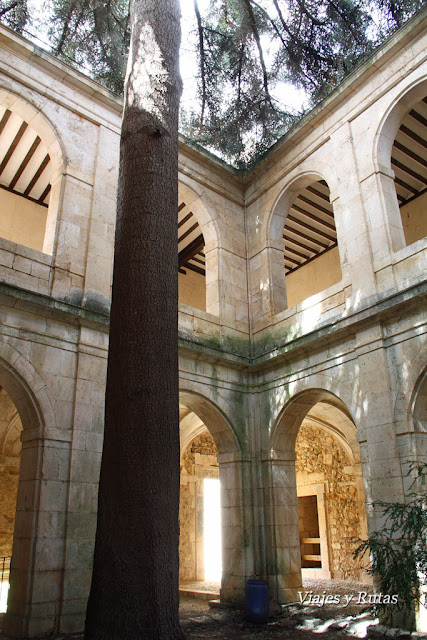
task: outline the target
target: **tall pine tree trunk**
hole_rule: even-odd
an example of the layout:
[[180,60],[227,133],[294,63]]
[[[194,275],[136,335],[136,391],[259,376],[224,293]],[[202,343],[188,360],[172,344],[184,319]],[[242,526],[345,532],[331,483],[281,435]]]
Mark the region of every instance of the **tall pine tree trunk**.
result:
[[143,639],[148,640],[175,640],[181,637],[178,618],[179,466],[178,370],[177,341],[177,209],[178,113],[181,84],[179,73],[180,13],[178,0],[134,0],[131,6],[132,36],[129,56],[121,144],[120,170],[106,399],[104,448],[102,458],[93,577],[87,612],[85,640]]

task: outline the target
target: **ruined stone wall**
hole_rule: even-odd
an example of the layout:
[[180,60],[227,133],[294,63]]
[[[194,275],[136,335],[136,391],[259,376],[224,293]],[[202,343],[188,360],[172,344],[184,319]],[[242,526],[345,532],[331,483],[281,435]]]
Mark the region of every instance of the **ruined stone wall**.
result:
[[355,471],[349,456],[336,438],[324,430],[307,421],[301,426],[296,445],[296,454],[297,484],[310,484],[310,478],[315,474],[315,483],[325,482],[325,490],[328,544],[332,577],[338,579],[360,579],[361,575],[360,563],[355,561],[351,555],[356,545],[350,540],[361,536],[360,522],[361,516],[361,510],[365,508],[363,504],[359,505]]
[[182,457],[181,474],[180,519],[180,582],[204,579],[203,536],[203,512],[204,508],[203,493],[203,478],[217,478],[219,474],[217,464],[217,449],[213,439],[207,430],[191,441]]

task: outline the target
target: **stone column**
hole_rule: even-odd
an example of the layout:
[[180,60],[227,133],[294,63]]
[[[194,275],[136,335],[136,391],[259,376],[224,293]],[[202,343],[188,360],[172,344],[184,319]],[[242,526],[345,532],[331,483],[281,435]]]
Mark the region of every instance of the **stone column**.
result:
[[265,516],[267,531],[267,565],[266,569],[271,601],[278,604],[297,601],[298,597],[297,591],[302,589],[297,496],[295,464],[296,457],[295,452],[276,451],[273,456],[266,457],[262,462],[265,491]]
[[78,347],[77,379],[73,418],[72,451],[70,462],[70,480],[66,497],[67,509],[64,573],[63,600],[60,615],[60,633],[69,633],[79,631],[84,627],[87,600],[91,583],[93,555],[96,527],[98,486],[103,439],[105,388],[108,337],[104,333],[82,327]]
[[222,548],[222,558],[223,568],[221,588],[221,601],[241,605],[244,601],[244,592],[246,580],[248,576],[248,546],[250,537],[249,530],[250,507],[247,502],[249,492],[245,486],[245,479],[248,475],[248,462],[241,460],[237,454],[233,453],[218,454],[219,473],[221,492]]
[[68,430],[52,429],[45,427],[44,433],[38,428],[22,431],[23,443],[12,556],[11,581],[8,610],[4,622],[3,631],[13,637],[29,637],[57,630],[62,590],[64,559],[65,516],[70,454],[70,434]]
[[336,176],[337,180],[337,189],[335,194],[331,194],[336,226],[338,244],[343,280],[351,282],[352,286],[353,303],[357,307],[363,297],[375,294],[376,290],[368,223],[370,212],[366,211],[361,195],[358,171],[354,147],[354,141],[349,123],[344,123],[331,137],[331,154],[340,159]]
[[380,528],[383,523],[382,509],[373,509],[372,503],[376,501],[394,502],[403,500],[403,487],[402,474],[395,430],[389,366],[383,339],[383,330],[381,325],[376,325],[359,332],[356,337],[357,343],[356,349],[358,366],[356,372],[357,379],[354,390],[355,397],[358,397],[358,406],[354,416],[358,429],[357,436],[360,446],[364,485],[367,507],[368,527],[371,532]]

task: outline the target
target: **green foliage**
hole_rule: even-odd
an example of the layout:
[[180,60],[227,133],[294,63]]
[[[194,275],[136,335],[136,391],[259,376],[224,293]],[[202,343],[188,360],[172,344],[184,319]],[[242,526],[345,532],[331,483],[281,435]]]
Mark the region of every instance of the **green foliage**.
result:
[[53,48],[53,53],[67,62],[77,64],[92,72],[93,77],[115,93],[122,94],[130,38],[129,15],[129,0],[109,0],[102,2],[98,0],[52,0],[53,15],[49,33]]
[[[211,0],[208,11],[201,13],[197,0],[193,0],[195,9],[193,37],[199,64],[198,84],[199,100],[191,109],[182,110],[181,131],[193,140],[219,153],[227,160],[242,168],[247,168],[295,123],[304,113],[304,109],[290,108],[287,104],[286,87],[290,84],[304,90],[312,106],[324,97],[362,60],[380,43],[424,4],[422,0]],[[122,93],[130,37],[129,0],[46,0],[51,18],[49,33],[53,53],[67,62],[79,65],[115,93]],[[28,13],[26,0],[0,0],[0,19],[20,33],[32,18]]]
[[409,495],[410,500],[405,503],[394,503],[376,502],[372,504],[381,510],[385,520],[383,527],[369,536],[368,540],[362,541],[354,553],[355,558],[362,557],[368,552],[370,556],[370,566],[367,571],[378,579],[381,594],[398,595],[398,604],[385,604],[381,602],[371,605],[371,609],[387,621],[392,621],[397,611],[401,612],[408,623],[412,620],[415,607],[427,605],[419,600],[421,586],[427,584],[427,495],[426,490],[427,464],[409,463],[408,477],[413,477],[411,488],[416,487]]
[[0,0],[0,20],[6,24],[6,25],[19,33],[22,33],[26,25],[29,18],[28,9],[26,0]]
[[[202,108],[187,115],[185,133],[205,146],[212,147],[233,163],[245,167],[265,151],[303,115],[303,108],[296,112],[286,105],[285,83],[291,84],[305,91],[313,105],[326,96],[344,77],[397,27],[423,5],[419,0],[400,0],[399,8],[387,0],[212,0],[209,12],[198,20],[198,49],[200,76],[199,95]],[[276,88],[281,85],[283,90],[279,93]]]

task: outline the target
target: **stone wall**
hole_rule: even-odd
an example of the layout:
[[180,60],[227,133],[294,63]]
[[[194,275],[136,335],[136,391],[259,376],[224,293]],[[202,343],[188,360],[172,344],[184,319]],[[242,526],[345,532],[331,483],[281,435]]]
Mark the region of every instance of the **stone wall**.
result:
[[21,440],[22,424],[13,401],[5,389],[0,388],[0,557],[10,557],[12,553],[13,536],[15,519],[21,451]]
[[19,473],[19,458],[15,466],[0,464],[0,557],[11,557],[12,553],[13,534],[15,518]]
[[218,478],[217,449],[214,440],[207,430],[195,437],[187,447],[182,457],[181,474],[180,521],[180,582],[204,579],[203,536],[203,514],[204,510],[203,487],[203,478]]
[[[242,602],[246,578],[259,574],[268,577],[271,597],[278,602],[294,601],[301,586],[300,555],[294,464],[294,435],[306,414],[323,401],[330,408],[326,421],[342,433],[350,447],[308,419],[301,431],[298,480],[305,483],[303,496],[317,495],[330,554],[330,571],[336,577],[358,577],[350,555],[349,537],[366,533],[361,480],[368,502],[405,498],[404,461],[425,454],[424,404],[417,402],[412,421],[412,400],[425,366],[425,256],[427,240],[413,241],[424,233],[414,206],[402,211],[407,243],[409,223],[413,245],[405,246],[386,141],[393,141],[401,117],[414,103],[414,92],[424,76],[427,13],[419,14],[358,70],[281,141],[250,176],[238,175],[206,153],[180,143],[179,189],[198,222],[206,244],[206,311],[183,306],[197,303],[197,288],[190,285],[179,315],[180,345],[180,385],[183,401],[211,431],[220,450],[224,567],[221,597],[224,602]],[[31,637],[57,631],[68,633],[82,630],[90,583],[103,426],[109,308],[120,126],[122,103],[95,84],[0,25],[3,100],[37,121],[37,131],[49,141],[57,169],[42,252],[0,237],[0,384],[9,390],[23,421],[23,445],[9,605],[3,631],[14,637]],[[283,265],[283,230],[289,202],[300,182],[324,178],[330,187],[338,239],[341,276],[332,279],[334,250],[285,279]],[[184,454],[182,473],[182,579],[203,579],[203,477],[217,476],[216,453],[204,434]],[[7,483],[13,481],[7,454],[0,447]],[[370,530],[377,529],[382,520],[373,508],[369,514]],[[341,418],[330,420],[332,407],[343,407]],[[292,302],[292,277],[295,293],[310,299]],[[312,284],[325,289],[313,296]]]
[[327,524],[327,531],[331,573],[333,578],[340,579],[360,579],[361,575],[360,563],[355,561],[352,556],[355,545],[351,538],[361,537],[360,518],[365,506],[359,503],[355,471],[350,458],[336,437],[306,421],[300,429],[296,445],[296,454],[297,484],[310,484],[310,477],[315,479],[316,484],[323,482],[325,486],[325,493]]

